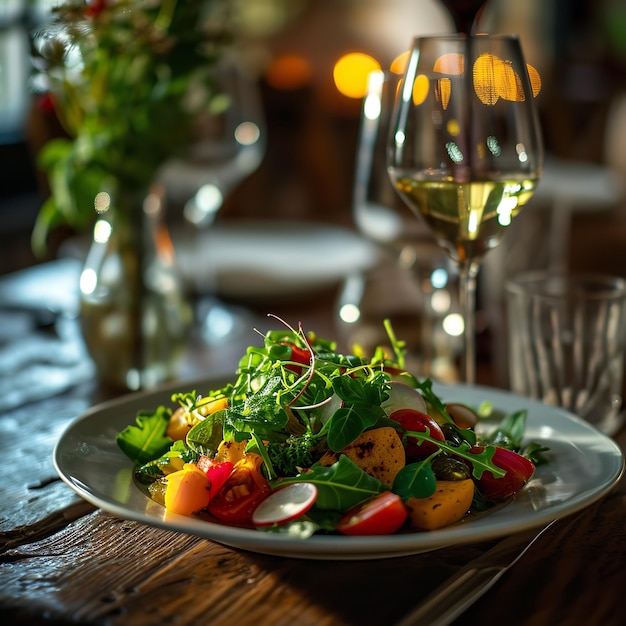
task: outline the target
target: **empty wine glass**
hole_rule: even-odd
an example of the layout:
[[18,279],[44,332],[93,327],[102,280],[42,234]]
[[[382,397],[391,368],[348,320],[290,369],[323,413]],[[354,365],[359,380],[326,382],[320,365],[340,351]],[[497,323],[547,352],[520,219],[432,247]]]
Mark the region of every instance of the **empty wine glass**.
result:
[[348,277],[340,294],[338,306],[339,320],[351,343],[373,348],[386,340],[383,319],[390,319],[395,330],[407,343],[412,369],[419,374],[449,381],[456,380],[455,356],[459,348],[459,339],[446,331],[449,320],[458,314],[455,285],[457,268],[436,243],[428,227],[410,211],[394,189],[386,170],[387,141],[396,93],[402,76],[392,71],[374,71],[369,75],[366,92],[363,99],[353,181],[352,207],[355,226],[366,238],[376,245],[377,259],[371,268]]
[[247,328],[247,316],[241,307],[228,306],[216,297],[216,279],[212,265],[205,253],[211,246],[211,227],[225,201],[239,185],[259,167],[265,154],[266,138],[263,109],[256,77],[247,70],[236,57],[225,57],[217,65],[213,74],[215,95],[211,98],[208,110],[198,118],[197,134],[190,153],[185,159],[169,163],[163,175],[171,198],[178,203],[184,203],[184,218],[196,228],[194,271],[197,291],[200,295],[197,314],[200,319],[203,338],[209,343],[221,342],[238,329]]
[[533,88],[517,36],[482,35],[472,36],[451,36],[415,38],[403,80],[399,88],[389,141],[388,171],[395,188],[413,212],[423,218],[439,244],[457,264],[460,272],[460,301],[464,319],[464,343],[462,374],[469,385],[476,381],[475,299],[476,281],[483,256],[499,243],[510,224],[530,198],[541,173],[543,153]]
[[254,172],[262,162],[265,152],[265,127],[259,91],[255,78],[233,60],[219,67],[215,74],[215,87],[218,95],[213,99],[209,111],[199,121],[198,138],[190,158],[184,163],[185,175],[194,180],[195,193],[187,202],[184,209],[185,218],[200,228],[210,226],[225,200],[239,184]]

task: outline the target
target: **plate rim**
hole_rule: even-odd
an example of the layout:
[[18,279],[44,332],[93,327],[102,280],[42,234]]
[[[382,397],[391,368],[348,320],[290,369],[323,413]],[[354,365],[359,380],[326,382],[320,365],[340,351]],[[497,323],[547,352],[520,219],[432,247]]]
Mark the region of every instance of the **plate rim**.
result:
[[[538,401],[513,394],[503,389],[478,385],[445,385],[434,383],[433,388],[437,394],[483,393],[495,398],[506,398],[527,404],[529,409],[545,410],[575,424],[605,446],[602,452],[612,458],[616,465],[603,483],[586,492],[576,494],[573,502],[565,500],[517,521],[494,519],[493,513],[484,516],[490,523],[481,525],[475,520],[426,533],[412,533],[374,537],[351,537],[324,535],[315,535],[303,540],[251,529],[242,529],[185,516],[165,514],[165,509],[145,496],[147,508],[152,502],[161,515],[151,515],[146,511],[139,511],[114,501],[110,494],[101,497],[77,476],[72,476],[62,458],[69,439],[87,425],[91,426],[102,413],[146,399],[164,397],[182,389],[216,388],[232,379],[232,375],[220,374],[182,381],[176,381],[159,387],[134,392],[95,404],[68,424],[57,441],[53,453],[53,465],[60,478],[78,495],[95,506],[119,518],[134,521],[155,527],[196,536],[233,548],[274,556],[322,560],[357,560],[390,558],[413,555],[448,547],[490,540],[541,526],[557,518],[569,516],[595,503],[611,490],[624,474],[624,455],[616,442],[580,418],[558,407],[549,406]],[[132,462],[118,449],[120,469],[132,468]],[[128,424],[132,424],[136,413],[128,413]],[[505,509],[516,503],[514,498],[501,508]],[[466,529],[468,524],[472,524],[470,533],[460,529]],[[131,477],[131,487],[138,490]]]

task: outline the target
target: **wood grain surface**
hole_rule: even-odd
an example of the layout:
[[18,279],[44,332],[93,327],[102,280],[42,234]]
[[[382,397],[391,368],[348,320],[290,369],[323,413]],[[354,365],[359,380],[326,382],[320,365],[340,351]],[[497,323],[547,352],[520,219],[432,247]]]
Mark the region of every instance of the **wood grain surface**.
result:
[[[107,397],[107,392],[94,383],[80,385],[48,399],[26,402],[0,415],[0,561],[0,618],[3,624],[129,626],[210,624],[214,626],[391,626],[454,573],[498,542],[494,541],[444,549],[410,557],[365,561],[316,561],[266,556],[226,547],[207,540],[119,519],[84,502],[57,477],[52,462],[52,451],[62,431],[88,407]],[[465,625],[499,624],[533,626],[619,626],[626,615],[626,485],[624,479],[607,497],[576,515],[561,520],[536,542],[520,561],[456,622]],[[213,364],[219,358],[224,368],[231,367],[242,346],[234,345],[211,354]],[[623,451],[626,446],[626,427],[615,437]]]

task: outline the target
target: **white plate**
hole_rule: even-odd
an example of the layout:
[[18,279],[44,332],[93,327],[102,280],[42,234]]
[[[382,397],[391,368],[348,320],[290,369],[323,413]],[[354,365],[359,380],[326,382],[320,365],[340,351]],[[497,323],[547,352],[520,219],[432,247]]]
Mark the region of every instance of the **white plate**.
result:
[[[435,387],[436,391],[446,401],[463,401],[476,405],[486,400],[505,412],[528,408],[527,438],[550,446],[551,463],[538,468],[532,480],[512,502],[484,516],[436,531],[377,537],[316,536],[303,540],[252,530],[234,528],[179,515],[167,514],[162,506],[149,499],[133,482],[133,466],[117,446],[116,434],[133,421],[140,409],[154,409],[160,404],[168,404],[172,391],[183,390],[179,383],[156,391],[133,394],[95,407],[70,425],[54,449],[54,464],[61,478],[82,497],[96,506],[123,518],[203,537],[226,545],[259,553],[309,559],[369,559],[411,555],[453,545],[484,541],[542,525],[553,519],[571,514],[594,503],[610,490],[620,478],[624,465],[622,453],[616,443],[581,420],[559,409],[501,391],[483,387],[468,388],[463,386]],[[223,381],[213,380],[186,384],[185,389],[204,390],[221,386]]]
[[[349,228],[306,221],[250,220],[233,220],[215,224],[205,230],[195,230],[191,228],[172,228],[171,235],[175,247],[178,266],[186,286],[201,293],[214,293],[221,297],[250,302],[262,302],[283,296],[306,295],[338,285],[348,276],[365,272],[378,262],[380,253],[376,245]],[[71,272],[68,281],[79,274],[90,243],[85,237],[68,239],[63,245],[60,254]],[[68,295],[75,306],[78,296],[78,277]],[[47,292],[54,283],[43,284],[40,278],[36,285]],[[6,291],[0,283],[0,296]],[[39,293],[33,288],[31,293]],[[57,289],[54,293],[58,300]]]
[[202,291],[213,279],[218,296],[262,300],[279,296],[306,293],[336,285],[349,275],[367,270],[377,261],[377,249],[373,244],[350,229],[310,222],[237,220],[214,225],[203,232],[173,231],[173,237],[179,264],[186,282]]

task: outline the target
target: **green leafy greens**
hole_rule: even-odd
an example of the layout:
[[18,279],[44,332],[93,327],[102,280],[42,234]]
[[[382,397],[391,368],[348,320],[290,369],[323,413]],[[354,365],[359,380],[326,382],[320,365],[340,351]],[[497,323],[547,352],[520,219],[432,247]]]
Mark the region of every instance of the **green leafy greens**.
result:
[[[135,425],[127,427],[117,437],[120,448],[134,461],[139,480],[146,483],[161,478],[173,465],[196,461],[203,455],[213,459],[222,441],[244,442],[246,452],[259,454],[263,461],[263,471],[274,488],[297,482],[308,482],[317,486],[317,500],[307,517],[279,531],[295,536],[308,536],[314,532],[332,531],[341,513],[389,489],[405,500],[429,497],[435,493],[436,477],[432,462],[437,457],[451,457],[468,467],[468,475],[479,481],[486,471],[496,479],[506,473],[492,461],[497,446],[517,451],[522,449],[526,412],[521,410],[504,416],[495,430],[482,439],[478,447],[475,430],[458,427],[433,389],[432,380],[419,381],[404,370],[404,344],[396,339],[388,322],[387,329],[394,357],[390,358],[384,349],[378,347],[369,359],[357,354],[345,355],[337,352],[334,343],[289,327],[266,333],[262,346],[250,346],[240,360],[235,381],[203,395],[195,391],[173,394],[172,400],[179,405],[190,427],[185,440],[173,443],[166,433],[172,411],[160,406],[153,414],[139,413]],[[404,465],[397,474],[392,485],[386,484],[366,472],[341,452],[367,430],[393,425],[401,438],[431,443],[436,450],[430,456]],[[430,436],[432,432],[404,430],[399,423],[389,418],[382,406],[390,396],[392,380],[401,380],[419,391],[432,415],[454,434],[443,442]],[[524,451],[534,462],[546,448],[529,443]],[[336,455],[336,461],[330,465],[319,463],[326,452]],[[227,400],[217,409],[209,409],[215,399]],[[489,505],[474,499],[477,510]]]

